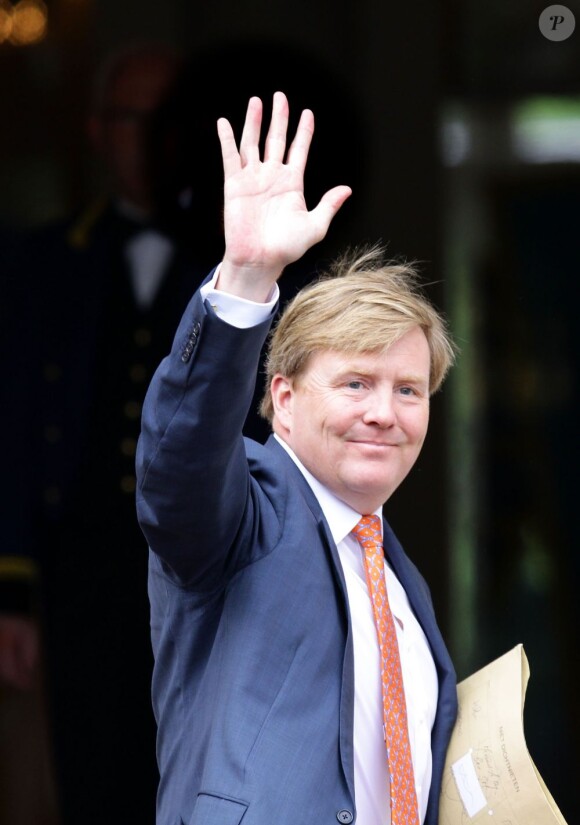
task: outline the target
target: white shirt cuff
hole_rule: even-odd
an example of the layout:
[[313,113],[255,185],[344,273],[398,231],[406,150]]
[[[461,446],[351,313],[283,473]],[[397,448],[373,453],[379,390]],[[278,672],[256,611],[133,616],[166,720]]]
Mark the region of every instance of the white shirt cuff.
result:
[[215,288],[221,265],[217,267],[212,279],[200,288],[201,295],[204,300],[208,300],[215,312],[222,320],[231,325],[241,329],[249,328],[258,325],[270,317],[279,299],[279,289],[277,283],[273,287],[269,302],[259,303],[239,297]]

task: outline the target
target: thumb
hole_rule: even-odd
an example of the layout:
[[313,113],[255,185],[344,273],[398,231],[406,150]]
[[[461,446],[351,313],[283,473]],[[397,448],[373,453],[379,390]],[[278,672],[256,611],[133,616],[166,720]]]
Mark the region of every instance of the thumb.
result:
[[320,234],[319,241],[325,236],[332,220],[344,203],[352,193],[351,187],[342,185],[333,188],[325,193],[321,198],[317,206],[310,213],[314,224],[316,225]]

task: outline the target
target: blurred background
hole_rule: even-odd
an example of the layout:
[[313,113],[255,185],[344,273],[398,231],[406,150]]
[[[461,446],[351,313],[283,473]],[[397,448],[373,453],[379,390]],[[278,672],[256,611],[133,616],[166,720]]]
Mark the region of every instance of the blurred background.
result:
[[[347,245],[382,241],[392,256],[418,261],[430,295],[446,313],[460,349],[458,365],[433,404],[431,434],[416,469],[386,509],[388,519],[432,587],[435,604],[460,679],[522,642],[532,668],[524,719],[529,752],[570,825],[580,813],[575,785],[580,768],[579,653],[580,544],[577,513],[579,452],[578,423],[580,224],[580,2],[567,0],[578,27],[566,40],[554,41],[542,35],[537,21],[548,3],[531,0],[419,0],[415,2],[234,0],[191,3],[185,0],[0,0],[0,277],[19,298],[0,319],[13,325],[16,305],[21,335],[37,348],[35,316],[23,311],[26,294],[57,295],[61,307],[69,294],[53,265],[46,275],[40,254],[31,273],[11,250],[106,194],[102,165],[86,130],[95,98],[95,76],[109,53],[129,44],[155,42],[179,53],[179,81],[164,101],[161,124],[150,136],[156,157],[170,143],[174,162],[159,175],[160,198],[176,227],[174,237],[203,271],[220,257],[219,194],[222,181],[214,119],[223,114],[238,124],[248,97],[284,88],[294,108],[313,107],[318,123],[305,196],[312,204],[331,184],[350,183],[354,191],[326,241],[287,279],[288,294],[304,282],[312,268]],[[32,690],[0,687],[0,825],[52,825],[60,822],[61,801],[53,760],[53,720],[41,677]],[[38,569],[34,563],[5,566],[4,577],[14,582],[33,581]],[[42,580],[26,610],[42,624],[44,592]],[[15,543],[0,551],[11,559],[30,555]],[[116,627],[104,625],[102,646],[109,646]],[[59,503],[53,487],[44,491],[46,506]],[[60,435],[45,427],[42,438],[53,444]]]

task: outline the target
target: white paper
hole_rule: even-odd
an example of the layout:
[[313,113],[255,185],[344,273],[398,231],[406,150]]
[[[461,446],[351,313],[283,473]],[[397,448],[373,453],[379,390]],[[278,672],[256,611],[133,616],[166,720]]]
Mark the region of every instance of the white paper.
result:
[[451,765],[451,767],[462,802],[469,817],[473,817],[486,806],[487,802],[478,779],[472,757],[472,752],[471,750]]

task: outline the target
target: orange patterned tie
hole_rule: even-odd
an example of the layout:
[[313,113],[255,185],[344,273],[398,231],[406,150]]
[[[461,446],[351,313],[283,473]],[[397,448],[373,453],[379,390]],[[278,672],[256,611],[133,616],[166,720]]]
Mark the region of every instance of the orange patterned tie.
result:
[[371,597],[380,650],[384,724],[390,782],[391,825],[420,825],[408,730],[406,705],[399,652],[393,616],[389,605],[384,570],[384,560],[380,518],[375,515],[367,515],[362,517],[352,532],[363,547],[368,588]]

